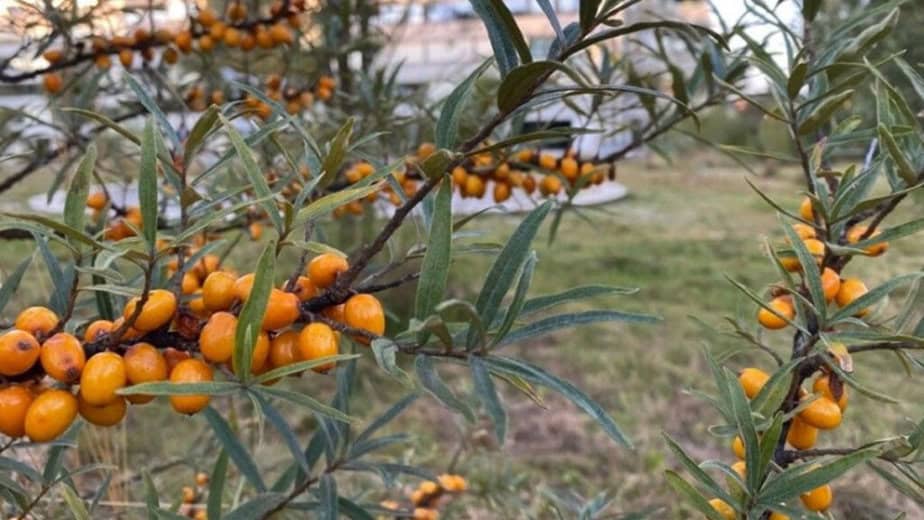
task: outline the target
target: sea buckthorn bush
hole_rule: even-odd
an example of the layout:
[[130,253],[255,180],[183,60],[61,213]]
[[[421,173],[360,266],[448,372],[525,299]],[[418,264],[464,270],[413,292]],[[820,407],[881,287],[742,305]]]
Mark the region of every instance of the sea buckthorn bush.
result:
[[[364,2],[275,2],[189,3],[182,21],[171,24],[144,7],[23,2],[3,27],[24,38],[0,64],[0,83],[41,87],[47,103],[40,112],[5,108],[3,160],[12,170],[0,186],[1,194],[40,170],[54,172],[48,195],[63,192],[63,209],[56,216],[8,210],[0,221],[0,239],[35,246],[2,283],[0,309],[8,318],[0,335],[0,512],[13,518],[130,516],[252,519],[286,516],[434,518],[467,492],[470,483],[453,468],[421,468],[398,451],[410,436],[382,430],[420,398],[432,399],[470,423],[487,419],[499,444],[507,438],[507,412],[499,385],[538,400],[537,387],[558,393],[593,419],[617,449],[631,442],[607,411],[580,388],[540,366],[501,349],[565,328],[609,321],[654,322],[654,316],[610,309],[555,313],[558,304],[634,291],[593,284],[535,297],[529,289],[539,259],[531,244],[547,219],[553,239],[576,195],[616,176],[616,161],[715,104],[744,76],[747,50],[729,50],[726,34],[680,20],[627,21],[626,10],[636,2],[584,1],[578,19],[563,26],[549,2],[540,2],[557,37],[546,55],[535,54],[504,1],[472,1],[494,51],[436,105],[399,91],[393,66],[376,67],[375,6]],[[129,487],[128,501],[104,501],[114,477],[109,468],[70,457],[83,429],[111,428],[129,419],[127,430],[151,429],[177,443],[201,444],[209,461],[180,461],[196,470],[192,480],[161,476],[172,466],[157,461],[118,482]],[[465,226],[482,215],[454,216],[453,195],[505,204],[516,196],[530,207],[509,237],[487,251],[495,257],[473,302],[455,296],[448,276],[455,257],[477,249],[464,241]],[[611,107],[640,107],[647,115],[630,129],[630,140],[606,153],[586,149],[575,136],[612,130]],[[407,394],[382,411],[358,417],[358,385],[382,380]],[[525,117],[567,102],[587,124],[579,128],[524,129]],[[640,47],[650,65],[643,71],[614,57],[609,41],[650,34],[657,47]],[[371,233],[344,249],[326,239],[332,229],[371,224]],[[22,301],[39,257],[53,284],[49,293]],[[603,514],[605,500],[592,499],[583,504],[563,500],[556,508],[585,516]],[[269,434],[287,456],[269,466],[255,455]],[[161,424],[145,424],[132,418],[158,406],[176,412]],[[205,441],[176,434],[193,421],[209,429]],[[686,72],[674,65],[665,44],[681,48],[691,66]],[[412,304],[404,305],[388,294],[399,287],[413,287]],[[403,252],[398,232],[415,243]],[[19,133],[27,125],[47,134]]]
[[[903,430],[883,439],[866,438],[858,445],[839,445],[831,433],[846,423],[868,421],[862,414],[851,413],[849,403],[855,396],[894,405],[896,400],[876,387],[876,370],[863,360],[879,355],[895,356],[911,370],[921,368],[914,351],[921,350],[924,328],[919,291],[921,271],[899,275],[874,286],[857,274],[858,264],[889,262],[890,243],[909,238],[924,227],[920,214],[909,220],[895,209],[915,205],[914,194],[924,183],[924,164],[921,160],[923,137],[919,116],[881,70],[888,65],[896,65],[902,78],[924,95],[924,77],[898,55],[882,57],[876,45],[888,36],[902,12],[913,7],[905,2],[882,2],[859,11],[821,38],[814,37],[821,1],[801,2],[801,30],[793,30],[767,6],[755,1],[750,11],[772,22],[789,50],[784,59],[773,59],[752,38],[746,41],[755,53],[756,66],[770,87],[770,100],[748,99],[767,116],[788,126],[802,180],[801,202],[796,208],[775,200],[751,184],[757,195],[779,216],[780,230],[770,230],[764,248],[778,275],[759,292],[734,279],[731,283],[756,305],[755,319],[733,319],[732,334],[766,360],[758,366],[743,366],[731,358],[742,350],[720,355],[707,348],[705,357],[717,390],[707,397],[721,417],[709,430],[730,447],[726,459],[698,463],[681,444],[668,437],[668,444],[688,477],[670,469],[667,480],[699,514],[713,520],[815,518],[833,518],[837,509],[838,479],[847,472],[865,470],[882,478],[899,493],[921,505],[920,459],[924,438],[919,405]],[[853,112],[851,100],[859,96],[874,97],[877,110],[871,116]],[[844,164],[845,150],[859,141],[866,147],[865,157]],[[897,288],[909,289],[900,298]]]

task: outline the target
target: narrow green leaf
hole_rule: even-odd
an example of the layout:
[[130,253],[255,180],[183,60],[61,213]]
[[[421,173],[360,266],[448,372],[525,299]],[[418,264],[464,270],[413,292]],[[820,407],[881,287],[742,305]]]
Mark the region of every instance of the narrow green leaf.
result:
[[87,110],[76,108],[68,108],[70,107],[61,109],[62,111],[67,112],[74,113],[101,123],[106,127],[110,128],[130,141],[139,146],[142,140],[135,134],[106,116]]
[[97,149],[95,144],[91,143],[76,170],[71,182],[65,202],[64,213],[64,223],[74,229],[79,230],[84,230],[86,206],[88,193],[97,155]]
[[534,251],[527,259],[524,265],[512,300],[505,313],[503,321],[498,329],[494,334],[492,346],[497,344],[506,336],[520,316],[534,272],[536,264],[538,260]]
[[75,520],[90,520],[90,514],[84,502],[70,485],[61,486],[63,497],[72,515]]
[[820,463],[812,469],[806,471],[806,465],[796,466],[789,468],[765,485],[756,498],[759,503],[768,507],[794,498],[806,492],[828,483],[845,473],[856,465],[861,464],[874,458],[881,452],[881,446],[872,446],[847,455],[835,458],[827,462]]
[[538,61],[518,66],[505,75],[497,93],[497,105],[501,112],[509,112],[513,110],[529,98],[537,85],[549,74],[558,68],[561,64],[551,61]]
[[442,300],[448,279],[452,248],[452,210],[451,206],[453,186],[449,179],[444,179],[436,195],[433,216],[430,228],[427,247],[421,267],[421,273],[416,292],[415,309],[415,316],[419,319],[424,319],[432,313],[438,302]]
[[297,437],[280,412],[263,396],[259,393],[253,391],[252,394],[259,404],[265,416],[281,436],[294,460],[305,474],[310,473],[310,468],[305,459],[301,445]]
[[792,69],[787,86],[787,93],[791,99],[795,99],[798,96],[799,92],[804,84],[808,70],[808,64],[805,62],[800,62]]
[[700,467],[686,452],[677,442],[666,433],[662,433],[670,449],[681,463],[693,477],[695,481],[706,487],[710,493],[724,500],[729,503],[733,503],[734,499],[722,487],[715,479]]
[[879,138],[895,165],[899,174],[907,186],[913,186],[919,182],[918,175],[910,161],[905,155],[893,135],[884,124],[879,123],[877,127]]
[[413,387],[414,385],[410,377],[397,363],[396,355],[398,348],[397,344],[387,338],[378,338],[371,341],[371,346],[375,360],[380,368],[392,377],[407,387]]
[[222,503],[224,495],[224,490],[227,477],[227,469],[229,457],[227,451],[222,448],[210,475],[207,509],[207,517],[211,520],[221,520],[222,516]]
[[441,149],[452,149],[456,144],[460,117],[471,95],[472,88],[477,80],[491,64],[491,60],[486,60],[480,65],[464,80],[456,86],[443,103],[435,130],[435,145]]
[[210,105],[205,112],[200,115],[189,134],[185,143],[183,159],[188,164],[192,160],[208,134],[219,120],[218,116],[219,110],[216,105]]
[[780,223],[802,267],[803,279],[809,290],[811,297],[813,306],[816,313],[820,328],[824,328],[827,319],[826,304],[827,303],[822,285],[821,274],[816,258],[811,254],[801,238],[798,235],[791,225],[780,217]]
[[419,380],[424,389],[425,389],[439,401],[447,407],[460,413],[471,423],[475,420],[474,415],[469,406],[452,392],[439,375],[430,357],[425,355],[417,355],[415,362],[415,369]]
[[525,315],[534,313],[555,306],[566,303],[609,294],[630,295],[638,293],[638,288],[626,288],[613,286],[597,285],[588,285],[575,287],[555,294],[541,296],[529,299],[524,303],[521,314]]
[[820,102],[809,112],[800,118],[800,123],[798,129],[799,135],[806,135],[814,131],[827,123],[836,111],[847,101],[851,98],[855,91],[851,89],[827,97]]
[[550,333],[563,328],[569,328],[580,325],[612,321],[617,321],[635,323],[655,323],[661,319],[655,316],[617,311],[593,310],[552,316],[535,321],[512,331],[496,345],[499,347]]
[[[485,280],[475,306],[478,313],[483,323],[492,323],[504,297],[513,283],[516,274],[529,254],[531,244],[542,222],[552,207],[552,203],[547,201],[531,212],[519,225],[495,261]],[[472,345],[476,338],[475,331],[470,329],[467,344]]]
[[[241,442],[234,434],[226,420],[212,407],[207,407],[202,412],[214,432],[216,437],[246,480],[260,492],[266,492],[266,486],[260,474],[258,467],[249,453]],[[232,513],[227,514],[226,519],[235,518]]]
[[253,390],[270,396],[288,401],[308,409],[317,414],[328,418],[347,423],[354,422],[353,418],[339,410],[330,406],[324,404],[305,394],[280,388],[264,387],[258,387]]
[[579,4],[579,20],[581,29],[586,33],[592,29],[594,25],[601,0],[580,0]]
[[691,505],[709,520],[726,520],[723,516],[709,504],[708,500],[691,485],[674,471],[666,470],[666,475],[669,485],[677,492]]
[[318,183],[318,187],[323,188],[327,187],[333,180],[339,171],[347,152],[348,146],[352,135],[355,119],[350,116],[337,133],[329,146],[328,152],[323,161],[322,167],[323,173],[321,178]]
[[322,520],[337,520],[339,516],[339,503],[337,499],[338,495],[336,482],[332,474],[326,472],[321,478],[319,484],[319,497],[321,509],[319,518]]
[[901,285],[922,277],[924,273],[919,272],[898,276],[872,289],[846,306],[838,310],[831,318],[831,322],[834,323],[846,319],[860,311],[869,307],[885,297]]
[[34,257],[32,254],[26,256],[0,285],[0,312],[2,312],[8,303],[13,294],[15,293],[19,286],[25,273],[29,267]]
[[265,372],[254,378],[252,384],[259,384],[293,374],[300,373],[310,369],[330,363],[334,363],[359,358],[361,354],[340,354],[338,355],[326,356],[308,361],[301,361]]
[[336,208],[355,200],[361,199],[372,193],[381,190],[381,183],[359,187],[342,189],[319,198],[301,209],[297,214],[293,222],[293,227],[330,213]]
[[140,394],[147,395],[197,395],[201,394],[208,395],[227,395],[241,390],[241,385],[235,382],[223,381],[210,381],[212,382],[189,383],[159,382],[143,383],[122,388],[117,391],[117,395],[136,395]]
[[159,124],[166,133],[172,145],[177,146],[180,142],[179,136],[158,104],[150,95],[139,81],[131,74],[125,74],[123,77],[138,98],[139,102],[143,105],[148,112],[156,118]]
[[224,520],[251,520],[259,518],[265,518],[267,514],[275,509],[287,501],[287,495],[280,493],[268,492],[258,495],[250,500],[243,503],[233,510],[229,512],[224,516]]
[[516,34],[510,34],[508,24],[512,16],[501,0],[469,0],[475,12],[481,19],[487,31],[494,55],[502,76],[505,76],[508,72],[519,64],[518,51],[521,45],[526,45],[522,40],[522,35],[517,28],[518,38]]
[[504,444],[507,430],[508,418],[505,408],[496,389],[488,368],[479,356],[470,356],[469,361],[472,372],[472,380],[475,392],[478,396],[485,408],[493,423],[495,435],[500,445]]
[[239,315],[235,333],[235,341],[232,362],[235,373],[242,381],[247,382],[252,378],[251,367],[254,346],[261,331],[261,326],[266,307],[274,282],[275,256],[276,241],[270,241],[265,247],[257,263],[253,285],[250,294]]
[[492,372],[498,372],[522,378],[533,383],[545,386],[558,393],[573,403],[594,419],[613,440],[627,447],[632,447],[631,442],[619,428],[614,421],[599,404],[571,383],[555,376],[542,368],[523,361],[511,358],[498,356],[484,357],[484,362],[488,365]]
[[277,232],[281,234],[284,227],[283,222],[275,203],[274,195],[254,157],[253,152],[227,118],[219,112],[218,116],[224,126],[233,147],[241,161],[246,175],[253,187],[255,195],[259,199],[259,203],[273,222]]
[[156,237],[158,224],[157,220],[158,210],[157,199],[158,193],[157,189],[156,150],[155,124],[152,117],[147,117],[142,137],[141,152],[141,161],[139,173],[139,190],[140,208],[142,216],[142,232],[151,252],[155,250]]

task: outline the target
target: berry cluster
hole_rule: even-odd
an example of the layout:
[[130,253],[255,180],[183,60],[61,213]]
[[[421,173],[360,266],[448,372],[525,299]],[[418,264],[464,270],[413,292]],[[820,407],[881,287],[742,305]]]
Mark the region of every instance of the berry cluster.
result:
[[[416,520],[439,520],[439,506],[445,503],[448,498],[455,494],[464,492],[467,488],[467,482],[463,476],[451,474],[442,474],[435,481],[422,481],[417,488],[410,492],[408,497],[412,508],[409,518]],[[384,509],[398,512],[402,507],[399,502],[392,500],[385,500],[379,504]]]
[[[248,300],[254,281],[254,272],[239,276],[222,269],[217,256],[205,255],[182,275],[181,298],[166,289],[156,289],[127,301],[121,317],[114,321],[94,320],[83,329],[82,338],[64,330],[65,325],[52,310],[42,307],[25,308],[16,318],[14,328],[0,336],[0,379],[6,384],[0,391],[0,432],[12,437],[27,436],[35,442],[51,441],[63,433],[78,415],[94,425],[111,426],[119,423],[126,414],[128,404],[142,405],[155,399],[149,395],[119,395],[118,390],[129,385],[160,381],[183,383],[213,381],[216,366],[231,374],[240,370],[232,364],[237,320],[242,304]],[[338,354],[341,333],[333,328],[342,323],[347,330],[359,330],[371,335],[381,335],[385,328],[384,310],[377,298],[368,294],[354,294],[345,303],[323,309],[324,320],[311,321],[299,305],[334,283],[338,274],[349,269],[346,259],[327,252],[312,259],[304,274],[278,288],[272,289],[264,311],[261,330],[254,347],[251,371],[255,375],[300,361],[309,361]],[[170,403],[178,413],[195,414],[209,404],[209,395],[171,395]],[[333,362],[312,368],[322,373],[334,368]],[[367,335],[354,338],[361,343],[368,343]]]

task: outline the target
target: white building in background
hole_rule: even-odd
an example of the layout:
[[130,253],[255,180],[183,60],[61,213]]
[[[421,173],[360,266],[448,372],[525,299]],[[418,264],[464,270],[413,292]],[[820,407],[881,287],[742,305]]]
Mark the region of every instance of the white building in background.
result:
[[[379,65],[403,63],[397,77],[402,86],[411,89],[426,87],[429,95],[436,99],[443,97],[487,57],[493,54],[486,30],[468,0],[393,0],[380,3],[379,25],[389,37],[389,43],[377,59]],[[711,26],[710,12],[706,0],[643,0],[624,12],[625,23],[659,19],[682,20]],[[536,0],[508,0],[503,3],[509,8],[529,45],[535,59],[544,59],[555,39],[555,32]],[[559,103],[531,115],[527,123],[537,126],[561,126],[588,127],[583,116]],[[627,129],[607,137],[585,135],[577,145],[584,155],[604,154],[620,149],[632,139],[632,132]],[[618,127],[629,126],[634,122],[645,123],[648,114],[642,109],[627,109],[610,104],[609,108],[614,114],[606,119]],[[550,0],[563,28],[578,20],[579,0]],[[614,57],[643,56],[645,52],[634,52],[640,44],[628,39],[619,38],[605,43]],[[654,45],[654,36],[650,31],[633,35],[634,39],[646,45]],[[643,72],[648,65],[643,59],[633,58],[636,67]],[[635,101],[625,96],[627,104]],[[568,145],[562,142],[561,151]]]

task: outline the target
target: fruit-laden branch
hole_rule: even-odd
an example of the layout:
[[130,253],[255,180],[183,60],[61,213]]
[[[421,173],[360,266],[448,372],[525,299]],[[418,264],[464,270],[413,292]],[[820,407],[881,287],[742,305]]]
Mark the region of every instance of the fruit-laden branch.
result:
[[[8,72],[8,65],[29,47],[21,47],[9,58],[4,61],[4,65],[0,70],[0,82],[7,83],[17,83],[35,78],[41,75],[70,68],[80,64],[94,60],[98,56],[116,54],[123,49],[142,51],[149,48],[156,48],[174,44],[174,39],[158,38],[156,34],[152,34],[147,38],[141,41],[137,41],[130,45],[121,46],[111,45],[104,49],[100,50],[93,49],[85,50],[89,46],[83,45],[77,53],[70,57],[41,68],[19,73]],[[283,9],[278,12],[267,17],[236,23],[228,24],[228,28],[247,31],[259,26],[273,24],[286,19],[291,14],[287,9]],[[209,29],[196,23],[190,31],[191,38],[195,38],[208,34]]]

